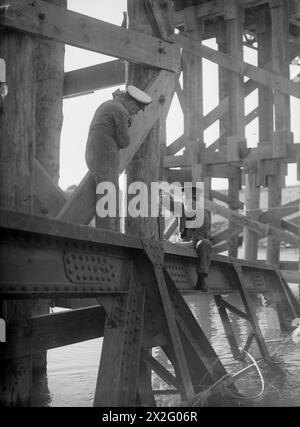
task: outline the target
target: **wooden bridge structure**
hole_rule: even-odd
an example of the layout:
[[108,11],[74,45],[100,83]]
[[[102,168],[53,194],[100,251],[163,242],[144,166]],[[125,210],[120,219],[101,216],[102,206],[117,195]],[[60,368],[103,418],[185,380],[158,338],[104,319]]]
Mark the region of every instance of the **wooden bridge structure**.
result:
[[[126,235],[89,226],[95,214],[95,184],[89,172],[68,200],[58,185],[62,99],[125,83],[132,83],[144,89],[152,96],[153,104],[136,116],[130,129],[132,142],[127,149],[121,150],[120,173],[126,169],[130,182],[143,181],[148,185],[162,179],[172,182],[204,181],[206,194],[206,208],[228,219],[228,229],[213,236],[215,253],[208,281],[209,293],[213,294],[234,357],[242,356],[228,316],[229,310],[250,322],[251,332],[244,345],[247,350],[255,339],[264,361],[271,360],[251,302],[251,294],[266,294],[277,307],[282,328],[288,328],[292,319],[300,316],[299,308],[285,280],[299,281],[298,262],[280,263],[280,241],[299,247],[299,221],[289,222],[286,217],[299,214],[299,199],[282,206],[281,195],[288,164],[296,162],[299,176],[300,143],[294,142],[290,121],[290,97],[300,98],[300,85],[290,79],[289,65],[298,57],[300,49],[300,5],[298,1],[260,0],[193,1],[185,0],[128,0],[129,25],[120,27],[67,10],[65,0],[13,0],[0,3],[0,57],[6,64],[6,77],[1,81],[0,118],[0,220],[1,236],[0,271],[1,317],[7,322],[7,343],[1,343],[0,403],[7,406],[24,405],[30,397],[31,373],[39,364],[35,356],[53,348],[102,336],[104,340],[94,401],[95,406],[154,406],[155,401],[151,383],[151,371],[155,371],[168,385],[178,390],[184,400],[190,402],[197,393],[222,377],[227,372],[182,297],[185,292],[195,292],[196,272],[196,253],[167,241],[177,227],[176,218],[167,231],[152,218],[127,218]],[[105,54],[118,59],[92,67],[63,73],[64,44]],[[207,115],[203,115],[203,58],[218,64],[220,104]],[[166,119],[175,91],[178,96],[184,116],[184,134],[170,145],[166,146]],[[47,314],[47,301],[54,300],[92,298],[100,305],[51,315]],[[246,124],[259,117],[259,142],[256,148],[248,148],[245,133]],[[165,369],[148,351],[157,346],[162,347],[174,369],[174,374]],[[220,124],[220,137],[212,145],[205,144],[204,131],[217,120]],[[259,106],[246,117],[244,105],[245,97],[258,89]],[[269,212],[259,211],[260,187],[269,187]],[[258,240],[268,237],[267,262],[257,261]],[[257,50],[258,67],[243,60],[244,45]],[[228,193],[225,195],[212,189],[212,178],[228,179]],[[222,296],[233,292],[240,294],[244,311],[229,304]],[[244,241],[245,259],[236,259],[241,235]],[[219,51],[205,46],[202,41],[216,37]],[[245,184],[246,197],[244,205],[239,199],[239,189]],[[228,257],[217,254],[227,250]],[[237,213],[245,207],[245,216]],[[227,207],[212,200],[226,202]]]

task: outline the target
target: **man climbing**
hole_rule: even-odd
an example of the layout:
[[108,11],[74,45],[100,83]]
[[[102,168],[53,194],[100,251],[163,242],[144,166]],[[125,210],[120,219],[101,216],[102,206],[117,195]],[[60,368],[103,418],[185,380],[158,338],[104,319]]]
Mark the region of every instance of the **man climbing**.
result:
[[[113,183],[115,187],[118,201],[119,158],[119,150],[127,147],[130,143],[129,127],[131,126],[132,117],[152,102],[151,97],[143,91],[133,86],[128,86],[125,92],[119,90],[114,93],[114,99],[103,103],[98,108],[95,113],[89,128],[89,132],[86,147],[85,159],[88,167],[97,184],[104,181]],[[96,216],[96,226],[114,231],[119,231],[119,219],[117,214],[116,218],[107,217],[103,218]]]
[[[208,275],[211,261],[212,247],[211,239],[210,235],[211,225],[210,213],[206,210],[204,210],[204,214],[203,223],[200,227],[196,228],[187,227],[186,224],[188,219],[190,221],[194,219],[186,216],[184,208],[183,210],[183,214],[180,220],[180,226],[179,226],[182,242],[190,242],[197,252],[198,256],[197,269],[197,278],[196,289],[206,292],[208,289],[205,279]],[[196,201],[196,189],[194,186],[192,189],[192,198],[195,203]]]

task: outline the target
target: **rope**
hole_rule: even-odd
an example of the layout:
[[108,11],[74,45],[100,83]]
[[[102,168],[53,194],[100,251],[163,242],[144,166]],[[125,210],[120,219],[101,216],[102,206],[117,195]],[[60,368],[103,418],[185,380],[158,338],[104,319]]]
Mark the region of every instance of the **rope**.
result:
[[249,357],[252,362],[252,364],[249,368],[252,366],[255,366],[261,381],[261,392],[254,396],[248,397],[248,399],[253,400],[258,398],[262,396],[264,392],[265,388],[265,382],[261,371],[258,365],[258,364],[252,355],[248,352],[244,350],[242,351]]

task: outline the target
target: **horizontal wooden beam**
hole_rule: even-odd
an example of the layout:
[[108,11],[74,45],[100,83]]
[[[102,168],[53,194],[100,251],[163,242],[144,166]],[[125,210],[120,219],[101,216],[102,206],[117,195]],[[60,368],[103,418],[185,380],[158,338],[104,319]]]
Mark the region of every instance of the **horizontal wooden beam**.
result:
[[[226,10],[226,2],[223,0],[213,0],[194,6],[190,6],[192,9],[195,16],[200,19],[212,18],[224,15]],[[293,18],[294,17],[300,17],[300,11],[299,2],[294,0],[289,0],[289,16]],[[243,0],[242,5],[246,10],[247,15],[247,9],[250,9],[268,3],[268,0]],[[185,19],[185,13],[183,8],[175,13],[175,25],[178,26],[184,25]],[[249,25],[252,22],[249,22],[249,17],[246,16]]]
[[280,269],[283,270],[291,270],[296,271],[300,270],[300,262],[298,261],[283,261],[281,262],[280,263]]
[[183,48],[192,54],[205,58],[229,70],[248,77],[253,80],[274,90],[279,91],[287,95],[297,97],[295,98],[300,98],[300,86],[297,84],[279,75],[262,68],[257,67],[240,60],[232,56],[222,52],[214,50],[195,41],[192,41],[180,35],[176,35],[176,42]]
[[[226,241],[232,236],[231,233],[227,227],[226,229],[213,235],[212,236],[212,244],[215,245],[216,245],[222,242]],[[240,231],[242,231],[242,229],[240,226]]]
[[18,0],[7,1],[8,7],[2,10],[1,26],[37,36],[41,36],[70,45],[92,51],[161,69],[176,72],[180,72],[180,51],[178,46],[148,35],[130,30],[93,18],[38,0]]
[[[241,166],[242,161],[245,168],[249,167],[251,163],[260,160],[274,160],[273,149],[272,144],[263,144],[256,148],[249,149],[250,154],[242,160],[238,160],[235,162],[230,162],[240,166]],[[228,162],[226,150],[221,150],[217,152],[213,152],[210,145],[208,149],[201,151],[201,165],[216,164],[225,164]],[[184,154],[182,155],[167,155],[164,159],[164,167],[168,168],[183,167],[189,167],[193,165],[190,158]],[[287,156],[283,158],[286,163],[297,163],[300,156],[300,144],[287,144]],[[253,119],[257,117],[257,108],[250,113],[250,118]]]
[[49,315],[36,316],[28,319],[26,325],[16,325],[8,327],[7,334],[7,342],[0,346],[0,360],[12,358],[22,357],[29,354],[33,354],[46,351],[55,348],[73,344],[84,341],[98,338],[103,336],[105,319],[105,313],[102,307],[96,306],[83,309],[67,311]]
[[234,200],[226,194],[213,190],[211,190],[211,197],[223,202],[227,204],[231,204],[231,207],[234,209],[243,209],[244,207],[244,203],[243,203],[239,200]]
[[245,227],[253,231],[257,234],[263,237],[272,237],[279,241],[283,241],[292,245],[296,247],[300,247],[300,237],[292,233],[279,229],[268,224],[264,224],[246,216],[240,214],[225,207],[211,201],[212,200],[205,199],[205,208],[211,212],[212,212],[230,220],[238,226]]
[[68,98],[92,92],[114,86],[125,84],[125,65],[123,61],[119,60],[112,61],[72,71],[65,73],[64,82],[64,97]]
[[[224,165],[206,165],[203,172],[203,176],[217,178],[235,179],[239,179],[240,175],[240,169],[236,167],[232,166]],[[191,168],[186,168],[182,169],[166,169],[165,172],[169,182],[180,181],[178,182],[191,181],[191,172]]]
[[299,212],[300,200],[300,199],[296,199],[296,200],[290,202],[286,204],[265,212],[261,213],[259,220],[261,222],[267,223],[280,220],[283,218],[293,214]]
[[300,271],[286,270],[282,270],[280,271],[284,279],[289,283],[299,283],[300,285]]

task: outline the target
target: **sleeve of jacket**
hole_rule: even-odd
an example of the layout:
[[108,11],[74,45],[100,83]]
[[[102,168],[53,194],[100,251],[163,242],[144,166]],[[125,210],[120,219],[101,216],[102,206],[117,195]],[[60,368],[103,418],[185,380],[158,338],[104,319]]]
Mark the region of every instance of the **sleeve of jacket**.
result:
[[130,125],[130,116],[128,115],[123,111],[119,109],[117,109],[114,113],[114,117],[116,129],[116,133],[117,143],[121,149],[127,147],[130,143],[129,127]]

